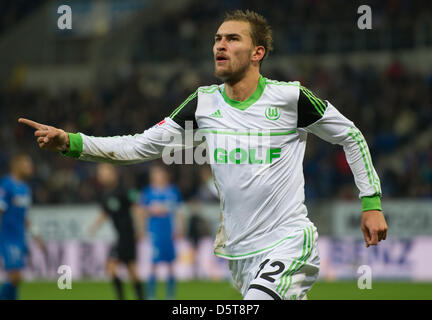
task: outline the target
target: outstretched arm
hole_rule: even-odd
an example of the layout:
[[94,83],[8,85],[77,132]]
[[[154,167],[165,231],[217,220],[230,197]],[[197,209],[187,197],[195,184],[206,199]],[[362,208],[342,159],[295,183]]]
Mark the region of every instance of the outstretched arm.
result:
[[343,147],[347,161],[353,173],[355,182],[360,192],[359,196],[362,202],[362,218],[361,227],[367,247],[371,245],[377,245],[379,241],[386,239],[388,228],[381,207],[381,187],[379,178],[374,168],[368,146],[361,132],[353,123],[345,117],[333,106],[328,101],[324,101],[318,98],[311,92],[305,88],[301,87],[298,108],[298,123],[303,125],[304,129],[333,144],[339,144]]
[[[36,129],[35,134],[39,147],[46,150],[60,152],[64,155],[82,160],[102,162],[107,162],[123,164],[130,164],[160,158],[166,152],[167,156],[170,152],[189,147],[184,138],[185,134],[186,122],[192,123],[191,129],[196,129],[195,113],[197,100],[197,90],[177,108],[171,115],[149,129],[140,134],[111,137],[96,137],[88,136],[82,133],[68,133],[61,129],[43,124],[24,118],[21,118],[17,121]],[[190,147],[199,143],[199,141],[193,141]]]
[[168,155],[170,151],[184,148],[184,129],[170,118],[165,118],[163,121],[140,134],[111,137],[96,137],[88,136],[82,133],[67,133],[63,130],[50,126],[45,125],[26,119],[19,119],[19,122],[28,125],[36,130],[35,135],[40,148],[52,151],[59,151],[64,155],[83,160],[101,162],[108,162],[122,164],[130,164],[160,158],[163,154],[165,149]]

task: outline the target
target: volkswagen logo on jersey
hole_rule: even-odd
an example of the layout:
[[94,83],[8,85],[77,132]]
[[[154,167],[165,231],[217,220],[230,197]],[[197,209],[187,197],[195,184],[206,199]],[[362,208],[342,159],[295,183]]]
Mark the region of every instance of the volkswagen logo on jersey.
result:
[[265,114],[266,118],[270,120],[275,120],[279,119],[280,115],[280,111],[279,108],[275,107],[268,107],[267,109],[266,107]]

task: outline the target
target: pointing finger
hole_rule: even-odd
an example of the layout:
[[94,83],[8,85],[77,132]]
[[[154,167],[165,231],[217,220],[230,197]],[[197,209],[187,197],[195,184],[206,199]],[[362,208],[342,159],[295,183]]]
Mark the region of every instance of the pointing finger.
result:
[[23,118],[19,118],[18,121],[18,122],[26,125],[31,127],[35,129],[41,129],[46,126],[31,120]]

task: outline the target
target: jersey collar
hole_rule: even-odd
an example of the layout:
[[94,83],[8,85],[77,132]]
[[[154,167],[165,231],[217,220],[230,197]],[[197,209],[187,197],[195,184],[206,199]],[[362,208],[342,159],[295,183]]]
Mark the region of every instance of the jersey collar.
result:
[[230,98],[226,95],[225,90],[225,86],[223,86],[222,95],[226,103],[233,107],[243,111],[244,110],[245,110],[257,101],[261,96],[265,88],[266,84],[266,79],[260,75],[258,85],[256,89],[252,95],[246,100],[242,101],[237,101]]

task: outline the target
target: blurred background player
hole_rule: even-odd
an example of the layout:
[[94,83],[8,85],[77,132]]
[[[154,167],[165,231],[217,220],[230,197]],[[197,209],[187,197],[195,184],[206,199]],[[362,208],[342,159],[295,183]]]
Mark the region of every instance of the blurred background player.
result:
[[144,292],[143,285],[138,276],[136,262],[136,243],[139,238],[139,234],[135,233],[133,213],[133,207],[135,202],[134,193],[121,187],[117,170],[112,164],[100,164],[97,168],[97,177],[99,182],[104,188],[99,200],[102,210],[90,229],[90,234],[94,234],[105,221],[109,217],[112,221],[118,236],[117,241],[112,248],[106,265],[108,273],[112,280],[118,300],[124,300],[124,294],[123,285],[118,273],[118,264],[122,263],[126,266],[135,291],[136,298],[139,300],[144,300]]
[[156,299],[156,269],[158,264],[164,262],[168,264],[168,271],[169,273],[166,288],[166,299],[174,299],[175,295],[175,286],[174,261],[176,257],[175,250],[174,239],[181,235],[183,228],[182,220],[180,220],[181,214],[178,209],[182,201],[181,194],[177,187],[170,183],[170,179],[167,169],[160,164],[153,166],[150,171],[150,185],[144,188],[141,193],[140,202],[142,209],[143,216],[147,217],[147,228],[149,235],[152,248],[152,259],[151,272],[148,283],[148,299]]
[[17,289],[21,279],[21,271],[25,265],[25,259],[27,255],[26,230],[30,225],[26,217],[27,212],[31,204],[31,189],[25,182],[33,175],[33,163],[30,157],[24,153],[17,153],[10,159],[10,174],[3,177],[0,181],[0,255],[3,259],[4,268],[7,274],[7,278],[0,289],[0,299],[9,300],[14,300],[18,299],[18,293]]

